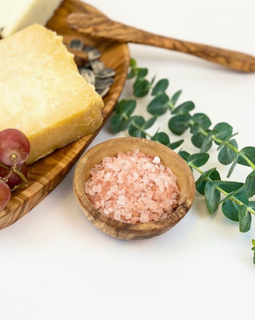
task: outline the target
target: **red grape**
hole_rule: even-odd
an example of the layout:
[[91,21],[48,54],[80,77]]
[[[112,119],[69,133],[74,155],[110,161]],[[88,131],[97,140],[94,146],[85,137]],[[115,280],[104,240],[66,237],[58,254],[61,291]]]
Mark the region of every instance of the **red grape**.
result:
[[0,161],[7,166],[12,166],[18,164],[22,164],[27,158],[30,152],[30,144],[28,139],[24,133],[17,129],[11,128],[4,130],[0,132]]
[[[15,172],[11,172],[13,173],[11,174],[6,182],[7,185],[12,189],[17,186],[23,182],[22,178],[16,173]],[[22,165],[17,165],[16,168],[16,170],[20,171],[24,176],[26,178],[28,174],[28,169],[26,164],[24,163],[20,164]],[[11,169],[7,169],[0,166],[0,178],[4,178],[5,177],[10,173]]]
[[9,201],[11,196],[11,191],[9,187],[5,182],[0,179],[0,213],[3,210]]

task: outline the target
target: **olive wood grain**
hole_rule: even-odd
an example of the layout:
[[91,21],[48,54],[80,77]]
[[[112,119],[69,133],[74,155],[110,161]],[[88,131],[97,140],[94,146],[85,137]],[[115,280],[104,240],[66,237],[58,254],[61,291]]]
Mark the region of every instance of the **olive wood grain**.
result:
[[[10,202],[4,210],[0,212],[0,230],[12,224],[21,218],[34,207],[52,191],[63,179],[77,161],[86,148],[98,133],[102,127],[93,134],[86,136],[71,144],[30,165],[28,179],[28,187],[17,190],[13,192]],[[56,11],[54,15],[49,21],[46,26],[61,35],[65,35],[65,40],[70,40],[76,38],[83,40],[86,44],[94,46],[98,48],[102,54],[100,59],[105,62],[106,66],[113,68],[116,72],[115,81],[109,92],[104,99],[105,105],[103,109],[104,124],[114,107],[122,91],[126,79],[126,75],[130,59],[128,48],[126,44],[111,44],[100,41],[93,40],[72,30],[67,26],[66,21],[67,15],[73,12],[86,12],[99,13],[96,9],[84,3],[74,0],[65,0]]]
[[[137,240],[149,238],[163,234],[177,224],[187,213],[193,202],[195,191],[195,185],[193,175],[186,162],[176,153],[169,148],[157,142],[145,139],[128,137],[129,138],[117,138],[103,142],[92,148],[84,154],[77,164],[74,174],[73,185],[75,193],[80,205],[86,216],[95,227],[107,234],[115,238],[129,240]],[[180,190],[177,208],[174,211],[169,217],[160,221],[154,222],[131,224],[117,221],[97,211],[88,199],[85,193],[85,183],[89,177],[89,172],[95,165],[100,163],[105,156],[116,156],[119,151],[125,152],[138,149],[148,155],[156,156],[160,157],[164,165],[170,167],[173,172],[177,177],[177,184]]]
[[247,72],[255,72],[255,59],[253,56],[238,52],[219,48],[206,45],[179,40],[154,34],[111,20],[105,16],[100,15],[93,13],[72,13],[67,18],[67,22],[71,27],[73,29],[81,33],[86,34],[92,37],[99,38],[110,41],[115,41],[121,43],[134,43],[150,45],[180,52],[196,56],[209,61],[225,66],[238,71]]

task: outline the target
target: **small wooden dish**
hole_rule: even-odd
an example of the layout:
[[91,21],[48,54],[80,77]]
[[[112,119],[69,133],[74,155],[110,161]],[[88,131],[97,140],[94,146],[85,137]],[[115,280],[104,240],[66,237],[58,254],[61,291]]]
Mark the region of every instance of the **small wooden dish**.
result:
[[[80,205],[88,219],[99,229],[105,233],[115,238],[129,240],[136,240],[154,237],[166,232],[180,221],[186,214],[190,208],[193,202],[195,191],[195,185],[193,175],[190,169],[184,160],[177,154],[169,148],[157,142],[140,138],[116,138],[99,144],[87,151],[80,159],[75,169],[73,183],[74,191]],[[119,150],[126,153],[137,149],[148,155],[159,156],[165,166],[170,167],[173,172],[177,177],[177,184],[180,190],[180,194],[177,207],[169,217],[160,221],[135,224],[126,223],[117,221],[99,212],[94,207],[87,198],[85,191],[85,182],[88,180],[90,171],[95,165],[100,163],[105,156],[116,156]]]

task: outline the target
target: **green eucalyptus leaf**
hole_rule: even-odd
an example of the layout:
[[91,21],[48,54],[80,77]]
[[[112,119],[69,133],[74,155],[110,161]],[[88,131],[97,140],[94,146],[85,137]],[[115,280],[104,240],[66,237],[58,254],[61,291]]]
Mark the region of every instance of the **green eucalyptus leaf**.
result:
[[231,195],[231,198],[228,197],[224,199],[224,203],[222,205],[222,211],[225,216],[229,219],[235,221],[239,221],[239,214],[240,206],[243,205],[247,206],[249,205],[249,201],[245,193],[245,192],[244,188],[242,188],[236,192],[234,190],[233,194],[229,194]]
[[135,59],[134,58],[130,58],[130,66],[131,68],[135,68],[137,65],[137,63]]
[[138,78],[134,84],[133,87],[133,93],[135,97],[143,97],[147,95],[150,89],[150,85],[149,81],[143,78]]
[[177,102],[182,92],[182,90],[177,91],[174,95],[173,95],[171,99],[171,103],[174,105],[176,105]]
[[165,92],[169,85],[169,83],[168,79],[162,79],[158,81],[154,87],[151,94],[152,95],[154,96],[159,95]]
[[193,124],[191,124],[190,131],[190,133],[195,134],[200,134],[202,133],[202,129],[200,125],[201,124],[195,123]]
[[229,141],[227,145],[226,143],[221,149],[218,155],[218,158],[219,162],[223,164],[223,165],[227,165],[231,163],[235,160],[236,156],[236,154],[234,150],[232,150],[231,146],[233,146],[236,148],[238,147],[237,143],[235,139],[233,139]]
[[213,181],[210,181],[206,183],[205,187],[204,192],[206,203],[207,209],[210,214],[212,214],[216,212],[219,206],[220,200],[221,194],[220,196],[220,191],[219,191],[214,187],[218,185]]
[[166,133],[162,132],[157,132],[151,139],[151,140],[160,142],[162,144],[167,146],[173,150],[180,146],[182,144],[184,140],[179,140],[175,142],[171,143],[170,142],[169,136]]
[[122,114],[118,114],[118,113],[114,115],[111,119],[111,129],[113,132],[114,133],[118,133],[123,130],[124,132],[123,128],[123,124],[124,125],[126,120],[123,118]]
[[122,100],[120,101],[119,101],[116,107],[116,111],[119,113],[125,114],[129,118],[135,109],[136,107],[136,100]]
[[238,159],[237,162],[242,165],[247,166],[249,166],[245,158],[246,158],[252,162],[254,165],[255,163],[255,148],[253,147],[244,147],[239,153]]
[[226,195],[223,199],[221,199],[220,203],[223,203],[229,200],[231,200],[235,197],[234,196],[237,192],[238,191],[235,191],[228,193],[227,197]]
[[215,181],[219,181],[221,179],[220,176],[219,172],[215,169],[217,168],[213,168],[209,170],[202,173],[198,180],[196,182],[196,189],[200,194],[204,195],[204,191],[206,183],[211,180]]
[[236,155],[234,160],[228,172],[227,177],[228,179],[230,177],[234,170],[238,160],[238,155]]
[[195,124],[199,125],[200,127],[204,129],[208,129],[211,125],[211,121],[208,116],[203,113],[197,113],[193,115],[192,120],[193,120]]
[[229,219],[233,221],[239,221],[239,205],[234,202],[231,200],[226,200],[222,205],[222,211],[225,216]]
[[178,135],[180,135],[186,131],[189,127],[189,122],[191,118],[190,114],[177,115],[173,117],[169,120],[168,125],[169,129],[174,133]]
[[[232,137],[233,130],[232,125],[231,127],[228,123],[222,122],[223,123],[218,123],[213,129],[214,132],[214,136],[218,139],[223,141],[227,140]],[[220,144],[220,142],[215,141],[216,144]]]
[[239,188],[241,189],[236,192],[238,193],[235,193],[234,198],[238,200],[244,204],[247,205],[249,204],[249,200],[246,194],[245,188]]
[[173,150],[174,150],[180,146],[184,141],[184,139],[180,139],[182,140],[179,140],[169,144],[168,147]]
[[245,181],[245,191],[248,198],[253,197],[251,196],[255,195],[255,170],[253,170],[247,177]]
[[146,76],[148,73],[148,69],[146,68],[139,68],[138,71],[137,80],[142,78],[146,77]]
[[152,87],[155,80],[155,75],[150,82],[150,87]]
[[233,135],[223,141],[219,142],[220,141],[216,141],[218,145],[217,150],[218,151],[220,151],[221,150],[223,146],[228,145],[230,141],[234,141],[232,147],[230,145],[229,148],[231,148],[235,153],[236,155],[238,151],[238,145],[235,139],[230,139],[236,135],[237,134],[233,134]]
[[228,195],[220,201],[223,203],[230,199],[235,200],[239,200],[244,203],[247,204],[248,204],[248,199],[245,193],[244,185],[242,182],[226,181],[220,181],[218,185],[222,190],[228,193]]
[[226,192],[228,193],[232,193],[233,191],[237,191],[241,188],[242,188],[244,184],[240,182],[230,181],[220,181],[218,184],[218,186]]
[[144,138],[146,138],[146,134],[143,132],[139,130],[136,130],[132,131],[132,134],[129,134],[133,137]]
[[[206,171],[203,172],[198,179],[197,178],[196,184],[199,184],[205,180],[208,181],[212,180],[209,178],[214,171],[217,171],[216,168],[211,168],[213,169],[210,169]],[[216,179],[219,180],[221,179]]]
[[252,241],[253,247],[251,248],[254,252],[253,259],[253,264],[255,264],[255,241],[253,238]]
[[255,201],[249,201],[248,206],[249,207],[253,210],[255,210]]
[[138,75],[139,70],[141,69],[137,68],[137,64],[136,59],[135,61],[132,57],[130,60],[129,71],[129,73],[127,75],[127,79],[131,79]]
[[157,141],[164,145],[168,145],[170,142],[170,140],[167,134],[163,132],[158,132],[150,139],[156,141]]
[[183,150],[180,150],[178,153],[184,160],[188,162],[190,155],[187,151]]
[[135,125],[141,127],[144,125],[145,121],[144,117],[140,116],[136,116],[138,115],[134,116],[130,118],[131,124],[131,125]]
[[163,115],[167,110],[168,109],[168,105],[169,97],[164,93],[162,93],[154,98],[149,104],[147,107],[147,111],[151,114],[157,116]]
[[136,74],[135,70],[131,69],[128,73],[127,75],[127,79],[131,79],[135,77],[136,75]]
[[191,101],[186,101],[188,102],[185,102],[180,105],[174,109],[173,108],[172,114],[180,115],[182,114],[186,114],[193,110],[195,108],[195,104]]
[[119,131],[127,131],[125,130],[129,129],[130,123],[130,119],[125,120],[122,124],[120,129],[122,129]]
[[201,167],[202,166],[207,162],[209,158],[209,154],[207,153],[194,153],[196,154],[192,154],[189,158],[189,163],[188,163],[190,166],[193,165],[197,167]]
[[153,125],[157,119],[157,116],[153,116],[153,117],[147,120],[144,125],[144,129],[147,129],[153,126]]
[[191,138],[191,140],[194,146],[198,147],[196,148],[201,148],[203,144],[205,138],[204,134],[200,133],[198,133],[194,134]]
[[135,137],[139,137],[146,138],[146,134],[143,131],[143,126],[145,123],[145,119],[141,116],[134,116],[130,119],[129,128],[129,135]]
[[201,147],[201,152],[207,152],[212,147],[213,133],[214,132],[210,132],[209,135],[208,133],[206,137],[205,137]]
[[239,214],[239,230],[244,233],[249,231],[251,226],[251,213],[247,210],[246,206],[241,206],[239,209],[238,216]]

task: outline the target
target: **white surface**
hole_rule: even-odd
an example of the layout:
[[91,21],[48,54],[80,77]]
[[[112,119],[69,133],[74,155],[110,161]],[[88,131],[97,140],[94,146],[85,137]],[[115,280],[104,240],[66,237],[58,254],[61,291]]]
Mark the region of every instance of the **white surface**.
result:
[[[253,224],[252,232],[245,234],[239,233],[237,224],[226,219],[220,211],[211,217],[207,214],[203,198],[198,195],[188,215],[175,227],[167,233],[153,239],[136,242],[126,242],[113,239],[98,231],[86,218],[79,207],[72,190],[72,170],[62,183],[39,205],[14,225],[0,231],[0,316],[2,320],[109,319],[194,319],[198,320],[254,319],[254,295],[255,267],[252,262],[251,239],[255,237]],[[125,1],[96,0],[89,2],[112,18],[156,33],[241,51],[255,55],[254,31],[255,27],[254,13],[255,7],[254,0],[216,0],[212,1],[192,0]],[[240,74],[186,55],[155,48],[136,45],[130,45],[131,56],[138,60],[139,66],[149,67],[151,76],[156,74],[158,79],[167,77],[170,81],[169,95],[179,89],[183,89],[181,101],[192,100],[196,105],[195,112],[203,112],[209,115],[213,124],[227,120],[239,134],[236,138],[240,147],[254,145],[253,125],[255,101],[255,74]],[[91,145],[113,137],[107,124]],[[243,180],[248,171],[242,166],[233,174],[233,179]],[[216,148],[212,148],[208,168],[216,165]],[[130,86],[128,81],[122,96],[129,99]],[[186,149],[194,152],[187,133]],[[219,167],[223,177],[228,169]],[[172,141],[178,140],[172,136]]]

